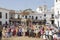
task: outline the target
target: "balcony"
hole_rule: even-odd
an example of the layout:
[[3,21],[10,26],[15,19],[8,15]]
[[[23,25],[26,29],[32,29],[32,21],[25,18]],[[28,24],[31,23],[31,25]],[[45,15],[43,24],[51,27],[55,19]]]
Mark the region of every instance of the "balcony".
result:
[[54,17],[51,17],[50,20],[54,20]]
[[8,20],[13,21],[20,21],[22,19],[20,18],[14,18],[12,17]]

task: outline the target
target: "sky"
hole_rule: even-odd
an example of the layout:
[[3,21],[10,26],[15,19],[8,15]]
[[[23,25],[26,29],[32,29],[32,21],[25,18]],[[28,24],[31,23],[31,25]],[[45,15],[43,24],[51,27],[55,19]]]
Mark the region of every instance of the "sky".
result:
[[30,8],[33,10],[34,10],[38,9],[36,8],[42,5],[47,5],[48,9],[50,9],[54,4],[54,0],[0,0],[0,7],[8,9],[19,10],[24,10]]

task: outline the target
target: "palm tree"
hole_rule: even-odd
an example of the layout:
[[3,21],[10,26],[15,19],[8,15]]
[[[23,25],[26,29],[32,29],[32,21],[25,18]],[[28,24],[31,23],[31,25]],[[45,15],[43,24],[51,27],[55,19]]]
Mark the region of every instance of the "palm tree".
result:
[[[21,14],[23,15],[21,16],[26,16],[30,14],[30,13],[34,13],[35,12],[31,10],[33,9],[28,8],[30,9],[25,9]],[[29,26],[27,25],[33,21],[29,18],[25,20],[27,21],[26,22],[27,26]]]
[[30,13],[34,13],[34,10],[33,12],[31,8],[28,9],[26,9],[20,14],[25,15],[29,15]]
[[29,15],[31,13],[27,10],[29,9],[24,10],[21,14],[24,15]]
[[28,27],[29,23],[32,23],[32,21],[29,17],[26,21]]

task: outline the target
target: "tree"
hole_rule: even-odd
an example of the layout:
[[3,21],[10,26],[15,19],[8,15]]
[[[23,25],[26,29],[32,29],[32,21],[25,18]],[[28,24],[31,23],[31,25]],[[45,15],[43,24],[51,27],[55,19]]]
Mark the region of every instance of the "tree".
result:
[[26,22],[28,27],[29,23],[32,23],[32,20],[31,19],[27,19],[27,20]]

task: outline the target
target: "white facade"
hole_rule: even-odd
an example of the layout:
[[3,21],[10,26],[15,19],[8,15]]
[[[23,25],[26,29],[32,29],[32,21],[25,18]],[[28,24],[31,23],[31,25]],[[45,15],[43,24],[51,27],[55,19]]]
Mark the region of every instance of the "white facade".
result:
[[[2,18],[0,18],[0,22],[1,20],[3,25],[4,24],[6,23],[6,20],[9,25],[9,21],[11,17],[15,19],[14,20],[19,18],[17,17],[24,19],[26,19],[26,17],[27,15],[27,20],[29,18],[31,18],[32,20],[32,16],[34,21],[35,20],[46,20],[46,24],[47,23],[51,24],[51,20],[53,12],[51,10],[49,11],[47,10],[47,6],[45,4],[44,6],[40,6],[40,7],[35,10],[37,11],[33,11],[30,9],[24,10],[30,14],[26,15],[24,15],[20,14],[24,11],[22,11],[10,10],[9,10],[2,8],[0,8],[0,12],[2,12]],[[7,14],[7,19],[6,18],[6,12]],[[44,17],[44,15],[45,15],[45,16]],[[37,18],[36,19],[36,17],[37,17]]]
[[42,13],[47,11],[47,6],[45,5],[41,5],[43,6],[39,6],[36,10],[38,13]]
[[60,16],[59,18],[60,14],[60,0],[54,0],[54,6],[55,18],[55,23],[57,27],[60,26]]
[[[46,19],[46,23],[47,23],[51,24],[52,14],[54,14],[50,11],[46,11],[48,12],[41,12],[43,13],[36,12],[28,14],[30,15],[25,15],[21,18],[24,18],[25,20],[25,16],[28,16],[27,17],[27,19],[30,18],[32,19],[32,15],[33,16],[33,20],[43,20]],[[44,16],[45,15],[47,16]],[[36,18],[37,16],[37,19]],[[53,18],[53,20],[54,20],[54,19]]]
[[[52,14],[54,17],[54,9],[48,10],[46,5],[45,5],[38,7],[36,10],[39,14],[44,14],[41,16],[43,16],[42,20],[43,19],[46,19],[47,22],[45,22],[51,24],[51,20],[55,20],[52,18]],[[45,13],[46,15],[46,16],[45,18],[44,15]]]
[[9,18],[13,17],[11,18],[18,19],[18,17],[21,18],[21,13],[20,15],[21,11],[11,10],[10,9]]
[[[0,21],[2,25],[6,23],[6,21],[8,25],[9,23],[9,10],[2,8],[0,8],[0,10],[2,17],[1,16]],[[7,20],[6,17],[6,12],[7,14]]]
[[[31,13],[27,16],[29,17],[27,18],[31,18],[31,20],[33,15],[33,20],[41,20],[45,20],[43,19],[44,15],[39,13]],[[32,17],[30,17],[30,16],[31,16]],[[37,16],[37,19],[36,18]]]

